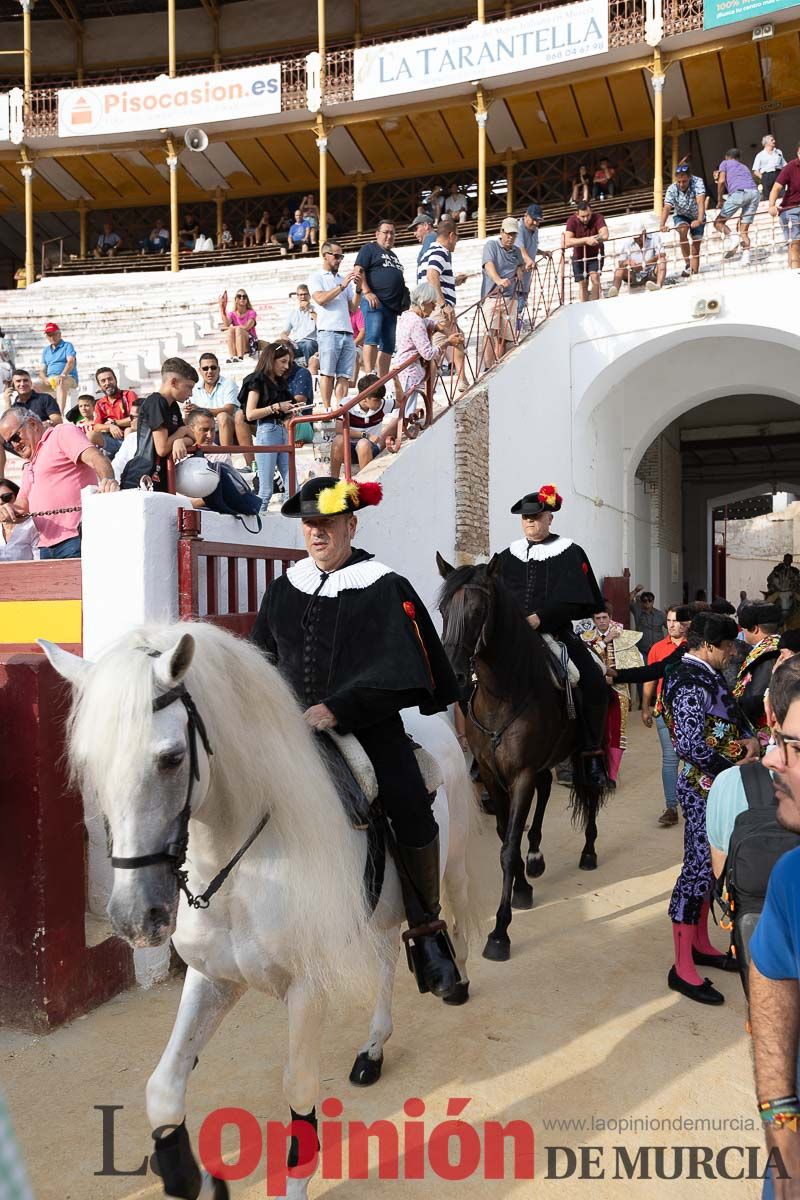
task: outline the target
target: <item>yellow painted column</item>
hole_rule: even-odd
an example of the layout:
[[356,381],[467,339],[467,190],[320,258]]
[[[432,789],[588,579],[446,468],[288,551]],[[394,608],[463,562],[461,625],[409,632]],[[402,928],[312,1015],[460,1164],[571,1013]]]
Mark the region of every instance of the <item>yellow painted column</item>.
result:
[[220,250],[222,243],[222,227],[224,219],[224,202],[222,189],[218,187],[215,193],[216,215],[216,234],[215,245]]
[[360,234],[364,232],[364,199],[365,181],[362,175],[359,173],[356,179],[356,232]]
[[478,238],[486,238],[486,231],[487,188],[486,169],[486,126],[488,118],[484,88],[479,84],[477,88],[475,110],[475,117],[478,128],[478,199],[477,232]]
[[83,198],[79,202],[79,257],[84,260],[87,256],[87,218],[88,208],[87,203]]
[[171,138],[166,144],[166,160],[169,171],[170,195],[170,268],[172,272],[179,272],[179,240],[178,236],[179,226],[178,199],[178,158]]
[[327,201],[327,154],[328,142],[327,131],[322,116],[318,114],[317,119],[317,133],[316,142],[319,154],[319,245],[327,240],[327,226],[328,222]]
[[663,204],[663,156],[664,152],[663,141],[663,93],[665,81],[660,49],[655,47],[652,69],[652,80],[654,92],[654,163],[653,208],[659,214]]
[[26,286],[31,286],[35,281],[34,252],[33,201],[32,181],[33,175],[33,167],[28,159],[27,152],[23,146],[22,152],[23,158],[20,168],[24,183],[25,238],[25,260]]
[[477,0],[477,21],[480,23],[485,23],[485,0]]
[[175,78],[177,73],[176,68],[176,13],[175,0],[168,0],[168,73],[170,78]]
[[512,151],[508,150],[506,156],[507,195],[506,204],[506,209],[508,214],[512,214],[514,209],[514,160]]

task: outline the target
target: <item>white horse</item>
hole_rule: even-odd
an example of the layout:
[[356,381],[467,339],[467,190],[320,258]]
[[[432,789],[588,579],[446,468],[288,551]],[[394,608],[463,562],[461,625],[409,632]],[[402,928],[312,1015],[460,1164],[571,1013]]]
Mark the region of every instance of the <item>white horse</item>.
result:
[[[162,945],[170,936],[188,968],[172,1036],[145,1090],[151,1128],[175,1127],[175,1133],[155,1143],[168,1194],[219,1200],[229,1195],[226,1184],[197,1169],[184,1125],[187,1081],[196,1059],[223,1019],[250,986],[283,999],[289,1012],[289,1043],[283,1091],[295,1117],[313,1119],[319,1091],[318,1066],[326,997],[343,988],[360,997],[378,992],[369,1032],[350,1075],[353,1083],[370,1084],[380,1076],[384,1045],[392,1033],[391,1001],[403,911],[400,883],[392,859],[387,858],[384,884],[373,917],[368,915],[363,886],[367,836],[350,825],[289,686],[253,646],[208,623],[146,626],[127,635],[93,664],[42,640],[51,664],[74,688],[68,731],[70,765],[84,792],[94,795],[108,826],[116,870],[108,909],[114,931],[135,947]],[[444,881],[453,920],[450,929],[462,982],[450,1003],[463,1003],[468,995],[466,926],[469,919],[466,856],[473,793],[456,738],[444,719],[405,714],[407,729],[437,760],[445,780],[434,807],[443,846],[448,845]],[[175,860],[188,827],[188,887],[200,891],[232,860],[268,815],[268,819],[205,909],[192,907],[179,891]],[[308,1178],[289,1177],[285,1197],[297,1200],[307,1197]],[[419,997],[431,1020],[433,999]]]

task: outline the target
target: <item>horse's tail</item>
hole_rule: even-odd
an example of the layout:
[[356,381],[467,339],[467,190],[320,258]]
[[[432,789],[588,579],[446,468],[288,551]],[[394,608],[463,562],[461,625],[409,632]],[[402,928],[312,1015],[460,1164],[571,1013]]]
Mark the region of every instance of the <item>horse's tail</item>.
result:
[[575,750],[571,758],[572,770],[572,784],[570,794],[570,805],[572,822],[575,827],[585,830],[589,822],[594,819],[599,811],[605,804],[611,793],[610,786],[600,790],[588,787],[584,779],[581,751]]
[[491,860],[485,851],[486,840],[490,830],[480,811],[477,793],[472,781],[460,747],[456,741],[460,761],[449,775],[447,789],[450,824],[450,840],[442,894],[444,916],[450,927],[455,922],[468,943],[482,944],[486,935],[486,920],[493,916],[496,906],[496,889],[494,871],[486,869]]

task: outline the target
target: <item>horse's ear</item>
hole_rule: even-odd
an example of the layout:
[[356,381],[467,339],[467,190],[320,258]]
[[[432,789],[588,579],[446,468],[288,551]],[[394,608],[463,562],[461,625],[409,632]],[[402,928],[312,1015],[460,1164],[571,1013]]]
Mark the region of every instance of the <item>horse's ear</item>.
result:
[[455,570],[454,566],[448,563],[438,551],[436,553],[436,561],[437,567],[442,578],[445,579]]
[[191,634],[185,633],[171,648],[160,655],[155,661],[155,678],[166,689],[170,689],[180,682],[190,667],[195,652],[195,640]]
[[77,684],[86,674],[92,665],[90,662],[45,639],[37,639],[37,643],[42,649],[53,667],[59,675],[73,685]]
[[487,576],[491,578],[495,577],[499,568],[499,556],[496,552],[490,560],[487,566]]

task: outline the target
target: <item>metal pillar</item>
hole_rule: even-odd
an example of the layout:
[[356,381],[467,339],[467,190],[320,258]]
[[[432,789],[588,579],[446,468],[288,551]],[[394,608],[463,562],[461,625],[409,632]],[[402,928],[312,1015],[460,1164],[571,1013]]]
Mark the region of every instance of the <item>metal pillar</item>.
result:
[[178,235],[179,227],[178,198],[178,159],[173,142],[170,138],[166,144],[166,160],[169,171],[170,195],[170,268],[172,272],[179,272],[179,239]]
[[483,87],[479,84],[476,92],[475,117],[478,128],[478,199],[477,232],[478,238],[486,238],[487,179],[486,178],[486,144],[487,140],[486,127],[488,116],[485,93]]
[[88,206],[85,199],[81,199],[78,206],[79,212],[79,257],[84,260],[87,256],[87,222]]
[[327,131],[322,116],[318,114],[316,127],[317,135],[316,139],[319,155],[319,239],[320,245],[327,240],[328,211],[327,206],[327,152],[328,142]]
[[506,177],[507,187],[506,210],[509,215],[513,213],[514,207],[514,164],[513,151],[508,150],[506,154]]
[[663,185],[663,93],[665,81],[665,75],[662,64],[661,50],[655,47],[652,68],[652,81],[654,93],[654,167],[653,200],[654,210],[660,213],[663,203],[664,190]]
[[168,0],[168,73],[170,78],[175,78],[177,73],[176,68],[176,13],[175,0]]
[[216,216],[216,235],[215,244],[219,250],[222,246],[222,228],[224,217],[224,202],[222,189],[218,187],[215,192]]
[[364,201],[365,181],[363,176],[360,172],[356,178],[356,232],[360,234],[364,232]]
[[24,183],[25,237],[25,262],[26,286],[30,286],[35,282],[34,259],[33,195],[32,184],[33,168],[28,158],[26,150],[23,146],[22,151],[23,158],[20,167]]

